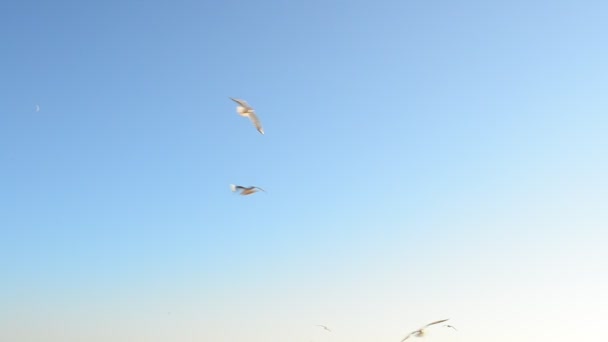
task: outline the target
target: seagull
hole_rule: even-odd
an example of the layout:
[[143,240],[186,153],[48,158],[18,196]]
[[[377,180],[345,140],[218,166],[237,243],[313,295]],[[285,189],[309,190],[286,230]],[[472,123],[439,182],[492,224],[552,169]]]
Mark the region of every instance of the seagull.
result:
[[321,327],[329,332],[331,332],[331,331],[327,326],[323,325],[315,325]]
[[38,105],[36,105],[36,112],[39,112],[40,110],[40,106]]
[[245,195],[250,195],[260,190],[266,192],[263,189],[255,186],[245,187],[232,184],[230,186],[232,191],[234,192],[238,190],[241,191],[240,194],[240,195],[247,196]]
[[413,335],[416,337],[423,337],[425,333],[424,329],[432,325],[444,322],[448,320],[449,319],[443,319],[445,320],[441,320],[430,323],[410,333],[401,340],[401,342],[405,341],[406,340],[411,336]]
[[264,131],[260,121],[256,114],[254,110],[247,102],[243,100],[230,97],[230,99],[238,104],[236,110],[238,114],[244,117],[248,117],[254,125],[259,132],[264,136]]
[[457,330],[454,326],[450,325],[443,325],[444,327],[451,328],[457,331]]

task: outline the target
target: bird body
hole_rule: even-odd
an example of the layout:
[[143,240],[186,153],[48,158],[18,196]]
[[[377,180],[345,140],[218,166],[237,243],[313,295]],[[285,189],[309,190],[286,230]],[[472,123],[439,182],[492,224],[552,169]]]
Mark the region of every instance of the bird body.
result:
[[248,117],[253,124],[260,133],[264,135],[264,131],[260,121],[255,112],[255,111],[245,100],[237,99],[230,97],[230,99],[238,104],[236,110],[239,115],[244,117]]
[[266,191],[261,188],[254,186],[247,187],[231,184],[230,187],[233,192],[240,191],[240,195],[247,196],[245,195],[250,195],[258,191]]
[[412,332],[405,336],[401,341],[402,342],[406,340],[411,336],[418,337],[423,337],[425,334],[425,329],[430,326],[432,325],[441,323],[446,321],[449,319],[443,319],[445,320],[441,320],[433,322],[432,322]]

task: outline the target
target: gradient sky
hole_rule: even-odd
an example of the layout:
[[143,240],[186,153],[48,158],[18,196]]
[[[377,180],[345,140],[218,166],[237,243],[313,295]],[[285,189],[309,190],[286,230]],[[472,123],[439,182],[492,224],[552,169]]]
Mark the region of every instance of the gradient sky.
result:
[[[0,4],[0,92],[0,340],[13,342],[300,341],[398,341],[408,332],[428,322],[446,317],[459,331],[435,327],[424,340],[431,342],[594,341],[608,340],[608,331],[599,319],[608,317],[608,30],[606,1],[447,1],[361,0],[157,1],[22,1]],[[246,99],[258,111],[267,135],[261,136],[246,118],[239,117],[229,96]],[[242,198],[229,190],[229,183],[261,186],[268,192]],[[331,334],[313,325],[328,324]]]

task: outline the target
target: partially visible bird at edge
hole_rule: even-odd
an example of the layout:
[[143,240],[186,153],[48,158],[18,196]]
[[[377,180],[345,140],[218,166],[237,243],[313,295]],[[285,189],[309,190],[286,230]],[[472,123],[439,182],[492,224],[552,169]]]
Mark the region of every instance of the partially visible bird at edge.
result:
[[237,99],[230,97],[229,98],[238,104],[236,110],[238,114],[244,117],[248,117],[253,124],[260,133],[264,136],[264,131],[261,123],[254,110],[245,100]]
[[425,329],[430,326],[444,322],[448,320],[449,319],[443,319],[445,320],[441,320],[430,323],[410,333],[404,337],[401,341],[402,342],[406,340],[411,336],[419,337],[423,337],[425,333]]

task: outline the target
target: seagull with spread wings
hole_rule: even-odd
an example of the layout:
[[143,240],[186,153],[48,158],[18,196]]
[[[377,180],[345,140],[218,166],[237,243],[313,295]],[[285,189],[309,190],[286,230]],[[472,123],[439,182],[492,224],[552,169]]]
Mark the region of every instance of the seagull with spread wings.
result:
[[442,325],[447,328],[451,328],[457,331],[457,330],[454,326],[450,325]]
[[266,192],[263,189],[256,186],[253,186],[247,187],[231,184],[230,187],[233,192],[240,191],[240,195],[247,196],[245,195],[250,195],[260,190]]
[[449,319],[443,319],[445,320],[441,320],[430,323],[410,333],[401,340],[401,342],[405,341],[406,340],[411,336],[419,337],[423,337],[425,333],[425,329],[430,326],[444,322],[448,320]]
[[230,99],[238,104],[236,110],[238,114],[244,117],[248,117],[250,120],[261,134],[264,134],[264,131],[260,121],[255,112],[255,111],[245,100],[237,99],[230,97]]
[[326,330],[326,331],[331,332],[331,331],[327,326],[323,325],[317,325],[315,326],[321,327]]

